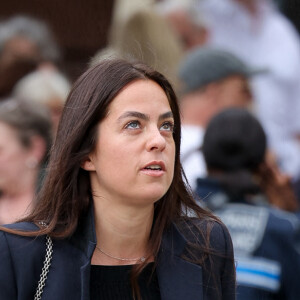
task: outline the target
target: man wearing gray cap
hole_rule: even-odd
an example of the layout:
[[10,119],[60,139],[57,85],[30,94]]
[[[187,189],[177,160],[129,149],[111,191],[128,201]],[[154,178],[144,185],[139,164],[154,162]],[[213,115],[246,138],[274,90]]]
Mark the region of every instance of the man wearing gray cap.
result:
[[179,76],[182,83],[182,94],[180,102],[182,117],[182,143],[181,158],[187,178],[193,191],[196,187],[196,181],[198,177],[202,177],[206,175],[206,169],[200,148],[201,148],[204,129],[209,121],[215,114],[228,107],[250,107],[252,100],[252,96],[248,78],[262,71],[253,69],[231,53],[218,49],[204,47],[200,47],[188,53],[186,57],[182,62],[179,69]]

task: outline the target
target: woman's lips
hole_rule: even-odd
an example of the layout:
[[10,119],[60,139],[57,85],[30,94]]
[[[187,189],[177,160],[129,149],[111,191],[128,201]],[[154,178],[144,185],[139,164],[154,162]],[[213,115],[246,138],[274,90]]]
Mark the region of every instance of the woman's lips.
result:
[[159,177],[164,175],[165,171],[161,170],[156,170],[146,169],[142,169],[141,172],[146,175],[154,177]]
[[141,169],[142,173],[143,173],[149,176],[158,177],[162,176],[166,171],[166,170],[164,162],[160,161],[153,161],[143,166],[145,167]]

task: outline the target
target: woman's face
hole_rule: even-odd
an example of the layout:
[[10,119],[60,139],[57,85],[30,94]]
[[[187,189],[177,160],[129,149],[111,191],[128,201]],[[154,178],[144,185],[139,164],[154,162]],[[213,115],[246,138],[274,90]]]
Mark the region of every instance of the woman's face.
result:
[[173,179],[175,155],[175,144],[173,138],[174,121],[168,99],[162,88],[152,80],[138,80],[128,85],[118,94],[110,105],[107,117],[99,124],[96,148],[87,161],[83,163],[83,168],[90,171],[90,175],[93,194],[110,201],[116,201],[128,205],[143,205],[153,203],[161,198],[167,191]]
[[15,130],[10,126],[5,123],[0,122],[0,189],[7,188],[15,185],[16,181],[20,180],[25,173],[28,169],[26,162],[31,154],[27,149],[22,146],[18,138]]

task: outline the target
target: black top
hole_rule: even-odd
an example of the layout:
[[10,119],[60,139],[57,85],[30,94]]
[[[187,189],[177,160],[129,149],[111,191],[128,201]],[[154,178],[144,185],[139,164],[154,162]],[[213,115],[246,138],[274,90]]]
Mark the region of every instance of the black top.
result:
[[[91,265],[90,284],[90,299],[97,300],[97,299],[106,300],[133,300],[132,291],[130,281],[130,272],[132,269],[132,265],[114,266]],[[161,300],[156,272],[152,273],[154,263],[149,263],[144,269],[139,277],[139,284],[142,300]]]

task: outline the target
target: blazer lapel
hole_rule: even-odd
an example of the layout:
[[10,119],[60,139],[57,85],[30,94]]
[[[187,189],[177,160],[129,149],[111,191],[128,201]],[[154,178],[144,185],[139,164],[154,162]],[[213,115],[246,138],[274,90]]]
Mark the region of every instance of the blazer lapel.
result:
[[87,214],[82,218],[77,230],[71,238],[71,242],[77,247],[82,250],[84,257],[84,261],[81,265],[80,269],[81,283],[81,300],[90,300],[90,270],[91,258],[95,249],[96,243],[96,238],[94,222],[94,215],[92,202],[91,202],[88,209]]
[[162,300],[203,300],[202,274],[202,267],[184,260],[179,256],[182,254],[187,242],[173,223],[169,230],[164,235],[158,258],[157,269],[157,273]]
[[94,251],[95,247],[96,244],[92,242],[89,242],[88,252],[88,256],[85,264],[80,268],[81,282],[81,300],[89,300],[90,298],[90,267],[91,269],[90,262],[90,258],[92,255]]

